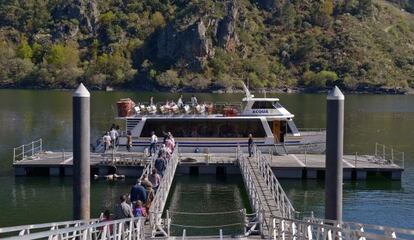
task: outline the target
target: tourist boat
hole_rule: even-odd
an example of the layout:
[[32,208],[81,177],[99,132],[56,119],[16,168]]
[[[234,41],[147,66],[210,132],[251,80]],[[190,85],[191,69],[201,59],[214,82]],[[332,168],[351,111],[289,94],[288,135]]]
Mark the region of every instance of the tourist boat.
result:
[[294,115],[281,105],[278,98],[255,98],[243,83],[244,90],[246,95],[240,103],[206,103],[194,105],[186,104],[179,106],[174,103],[145,105],[140,103],[136,104],[131,99],[121,99],[118,103],[118,119],[126,120],[126,130],[131,132],[134,149],[141,150],[149,146],[149,139],[153,130],[161,141],[166,133],[171,132],[181,149],[187,151],[202,152],[218,150],[222,151],[227,148],[230,150],[237,146],[246,147],[248,134],[253,134],[254,142],[258,147],[271,147],[282,146],[283,150],[276,151],[287,151],[287,147],[292,151],[297,152],[297,148],[304,148],[304,144],[324,144],[325,139],[324,131],[313,132],[305,134],[299,131],[294,122]]

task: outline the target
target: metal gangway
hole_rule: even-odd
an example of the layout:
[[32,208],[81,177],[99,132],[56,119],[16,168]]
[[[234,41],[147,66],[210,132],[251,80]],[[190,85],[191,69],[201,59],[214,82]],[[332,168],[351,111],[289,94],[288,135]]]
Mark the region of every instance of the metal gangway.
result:
[[273,223],[273,218],[276,217],[293,218],[295,214],[295,210],[279,182],[273,173],[269,161],[255,145],[253,148],[253,156],[249,157],[243,153],[240,147],[237,148],[237,157],[240,168],[252,208],[256,211],[257,224],[252,226],[248,232],[252,232],[258,229],[263,238],[267,239],[272,235]]
[[[177,143],[173,152],[170,157],[167,161],[167,165],[153,200],[150,207],[149,212],[149,228],[146,228],[146,236],[150,237],[161,236],[169,236],[168,220],[162,219],[162,215],[166,204],[170,188],[171,188],[175,173],[179,160],[179,148]],[[158,155],[158,151],[154,156],[154,157],[149,159],[141,175],[140,179],[150,175],[154,167],[155,160]]]

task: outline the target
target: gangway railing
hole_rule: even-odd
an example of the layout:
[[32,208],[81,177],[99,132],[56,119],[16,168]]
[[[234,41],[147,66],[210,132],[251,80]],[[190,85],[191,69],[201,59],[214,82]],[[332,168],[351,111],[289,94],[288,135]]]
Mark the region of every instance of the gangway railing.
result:
[[[271,224],[270,219],[266,219],[264,212],[265,212],[264,207],[263,209],[264,204],[261,200],[259,196],[260,193],[256,186],[255,186],[253,178],[254,178],[254,174],[249,166],[249,159],[243,154],[242,150],[239,146],[237,149],[237,153],[240,169],[243,176],[243,180],[249,197],[250,203],[252,207],[256,212],[257,222],[259,225],[259,232],[263,235],[264,229],[269,231],[272,227]],[[253,231],[255,226],[254,225],[252,229]]]
[[66,228],[50,229],[45,231],[33,232],[25,232],[17,236],[9,236],[5,239],[11,240],[42,239],[48,239],[71,240],[75,239],[86,240],[100,239],[103,240],[111,239],[124,240],[141,240],[145,239],[144,226],[145,219],[139,217],[135,218],[128,218],[116,220],[97,222],[94,221],[89,223],[85,222],[76,227],[79,222],[80,221],[66,222],[70,226]]
[[29,159],[42,152],[43,150],[42,141],[41,137],[40,139],[30,142],[32,143],[24,144],[22,145],[14,148],[13,151],[13,163],[27,159]]
[[168,161],[167,166],[156,193],[149,210],[150,221],[152,236],[153,237],[159,233],[167,237],[170,234],[165,230],[169,223],[163,223],[162,215],[174,177],[175,173],[179,160],[179,148],[177,143],[174,149],[173,153]]
[[272,239],[309,239],[307,240],[316,239],[333,240],[337,239],[356,240],[367,240],[371,239],[375,240],[380,239],[414,239],[414,230],[380,226],[348,222],[340,222],[325,219],[305,218],[302,220],[279,217],[273,217],[273,228]]
[[253,158],[252,158],[262,174],[265,180],[265,182],[273,197],[277,204],[278,209],[281,211],[282,217],[291,218],[295,218],[295,210],[289,199],[283,189],[273,172],[268,158],[266,158],[256,146],[253,146],[254,152]]
[[13,235],[17,235],[21,236],[29,234],[33,232],[36,232],[53,230],[65,228],[76,227],[83,225],[87,225],[97,223],[99,222],[99,219],[92,219],[88,220],[83,220],[67,221],[48,223],[34,224],[17,226],[7,227],[0,228],[0,238],[2,238],[6,235],[12,236]]

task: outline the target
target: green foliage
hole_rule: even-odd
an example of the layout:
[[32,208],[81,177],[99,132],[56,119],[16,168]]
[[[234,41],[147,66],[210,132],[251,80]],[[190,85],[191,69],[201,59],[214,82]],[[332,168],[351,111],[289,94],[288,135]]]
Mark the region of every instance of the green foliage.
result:
[[52,45],[49,51],[46,56],[46,59],[48,63],[57,68],[67,68],[76,67],[79,62],[79,54],[77,49],[74,45],[70,43],[66,45],[61,44],[57,43],[57,44]]
[[31,59],[33,56],[33,51],[29,44],[28,43],[26,38],[22,38],[19,45],[17,49],[17,56],[22,59]]
[[330,86],[334,85],[338,78],[337,74],[335,72],[327,71],[322,71],[317,73],[310,71],[308,71],[304,73],[303,78],[303,84],[306,86],[319,87],[323,87]]
[[170,69],[156,76],[156,80],[157,82],[160,86],[173,87],[177,87],[180,82],[178,75],[176,71]]
[[[123,87],[158,87],[203,90],[210,87],[232,88],[240,80],[247,82],[254,88],[292,87],[299,85],[322,88],[335,84],[354,89],[360,86],[414,87],[414,51],[412,47],[414,36],[414,16],[400,10],[414,11],[414,4],[409,0],[350,0],[286,1],[271,0],[259,1],[196,1],[134,0],[122,1],[118,0],[96,1],[96,9],[85,1],[5,0],[0,3],[0,86],[73,87],[81,80],[99,89],[109,85]],[[233,22],[230,5],[236,6],[238,10]],[[202,19],[206,29],[193,27]],[[168,39],[160,41],[164,33]],[[185,33],[185,39],[178,36]],[[227,39],[224,45],[220,39]]]

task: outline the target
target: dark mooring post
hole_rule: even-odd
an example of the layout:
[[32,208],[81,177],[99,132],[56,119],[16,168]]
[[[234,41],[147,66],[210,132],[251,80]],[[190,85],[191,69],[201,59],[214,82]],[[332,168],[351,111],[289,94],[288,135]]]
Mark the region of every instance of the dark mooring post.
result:
[[85,220],[90,218],[90,94],[86,87],[81,83],[74,93],[73,96],[73,214],[74,220]]
[[342,194],[343,172],[343,165],[342,161],[343,157],[343,145],[344,123],[344,96],[338,87],[335,86],[329,93],[327,97],[327,127],[326,150],[326,165],[325,188],[325,218],[333,220],[342,221]]

